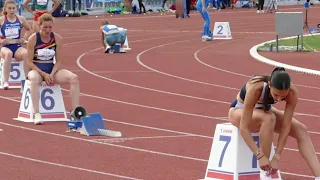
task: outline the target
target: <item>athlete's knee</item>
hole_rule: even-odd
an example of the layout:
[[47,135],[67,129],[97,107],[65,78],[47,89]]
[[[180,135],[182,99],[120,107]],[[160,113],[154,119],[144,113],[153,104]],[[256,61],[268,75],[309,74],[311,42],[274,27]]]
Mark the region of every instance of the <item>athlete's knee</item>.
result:
[[73,73],[72,74],[70,77],[70,84],[74,85],[78,85],[79,83],[79,79],[77,75]]
[[[27,50],[25,48],[22,52],[22,57],[23,59],[21,60],[27,60],[28,54]],[[26,63],[27,65],[27,62]]]
[[262,126],[270,130],[273,130],[275,126],[276,122],[276,118],[275,114],[270,112],[271,113],[267,113],[264,117],[264,118],[262,122]]
[[35,84],[40,85],[42,83],[42,79],[39,73],[34,70],[33,70],[29,72],[28,75],[28,79],[30,80],[31,84]]
[[296,132],[295,131],[296,135],[296,139],[303,140],[304,140],[304,139],[309,137],[309,133],[307,128],[306,125],[303,124],[299,122],[296,126],[295,130]]
[[199,13],[202,13],[202,6],[197,4],[196,7],[197,10],[201,12]]

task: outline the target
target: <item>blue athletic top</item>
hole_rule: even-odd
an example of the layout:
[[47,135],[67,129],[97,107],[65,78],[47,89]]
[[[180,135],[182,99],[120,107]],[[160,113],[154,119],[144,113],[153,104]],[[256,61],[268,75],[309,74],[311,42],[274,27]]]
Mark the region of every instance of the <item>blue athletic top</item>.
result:
[[56,48],[56,44],[54,34],[55,33],[51,32],[50,37],[50,41],[47,43],[42,42],[41,37],[39,32],[37,32],[36,35],[36,44],[34,48],[34,60],[41,61],[49,61],[54,59]]
[[104,34],[107,34],[105,35],[109,34],[110,31],[119,30],[117,26],[108,24],[103,26],[103,30],[102,30]]
[[7,39],[20,39],[20,37],[22,25],[18,17],[16,15],[16,20],[17,21],[13,22],[8,21],[7,16],[5,16],[5,19],[3,25],[1,27],[1,32],[4,38]]
[[[264,81],[264,86],[260,97],[257,103],[260,104],[262,104],[265,98],[266,94],[267,93],[271,92],[269,91],[269,87],[266,85],[269,85],[265,82]],[[240,97],[243,101],[245,100],[246,92],[246,85],[245,83],[241,89],[240,93]],[[267,104],[275,104],[275,102],[273,98],[268,95],[266,101],[267,99]]]

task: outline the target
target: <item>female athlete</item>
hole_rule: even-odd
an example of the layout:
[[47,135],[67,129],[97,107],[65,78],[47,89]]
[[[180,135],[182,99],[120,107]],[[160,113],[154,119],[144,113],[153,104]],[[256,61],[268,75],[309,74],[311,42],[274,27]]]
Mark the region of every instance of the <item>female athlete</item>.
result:
[[[12,0],[6,0],[4,4],[3,13],[4,16],[0,16],[1,33],[3,37],[0,41],[2,45],[1,51],[1,56],[4,60],[3,75],[3,81],[2,86],[5,90],[9,89],[9,84],[8,82],[10,73],[11,65],[11,61],[13,57],[18,61],[24,61],[24,72],[26,76],[29,70],[26,62],[27,58],[27,50],[21,46],[32,33],[31,27],[23,16],[16,15],[17,7],[16,1]],[[27,30],[23,37],[21,37],[21,30],[23,26]]]
[[[229,111],[229,118],[232,124],[240,129],[240,133],[246,143],[251,150],[257,157],[260,166],[263,171],[260,175],[262,179],[270,179],[271,174],[276,173],[279,168],[280,157],[289,135],[297,140],[299,151],[316,178],[316,180],[320,180],[320,165],[311,140],[305,125],[292,117],[298,100],[298,92],[296,87],[291,83],[291,79],[288,73],[281,66],[274,69],[271,75],[257,75],[253,77],[246,83],[238,94],[236,98],[231,104]],[[278,142],[274,155],[270,162],[269,159],[273,138],[273,132],[279,133]],[[260,150],[251,136],[251,130],[260,129]],[[281,101],[286,101],[285,110],[281,111],[272,106],[271,105]]]
[[121,47],[120,52],[126,52],[123,47],[127,36],[126,32],[127,31],[122,28],[117,27],[116,25],[112,25],[106,20],[104,20],[100,29],[102,32],[102,43],[105,49],[105,53],[109,53],[109,50],[110,52],[112,46],[113,46],[117,43],[121,44]]
[[[80,92],[78,76],[70,71],[61,68],[62,64],[62,48],[63,44],[62,37],[56,33],[52,32],[53,23],[54,19],[53,19],[52,15],[46,13],[41,16],[39,20],[40,26],[40,31],[36,33],[32,34],[28,40],[28,64],[31,69],[28,75],[28,79],[31,81],[30,92],[35,114],[35,124],[42,124],[41,115],[39,112],[39,87],[43,80],[44,80],[49,87],[55,84],[70,84],[70,91],[72,107],[74,109],[79,106],[79,92]],[[56,61],[54,64],[54,56]]]

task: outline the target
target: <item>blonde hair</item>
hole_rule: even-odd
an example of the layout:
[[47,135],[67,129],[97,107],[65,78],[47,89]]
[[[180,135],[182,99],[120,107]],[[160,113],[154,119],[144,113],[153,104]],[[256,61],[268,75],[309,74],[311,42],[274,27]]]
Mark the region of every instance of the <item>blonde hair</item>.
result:
[[39,20],[40,26],[43,22],[52,21],[53,23],[54,19],[53,16],[51,14],[45,13],[44,14],[40,16]]
[[15,0],[6,0],[3,7],[2,11],[2,15],[7,15],[6,9],[8,4],[14,4],[16,7],[17,5]]
[[102,25],[106,25],[110,23],[106,20],[103,20],[102,23]]

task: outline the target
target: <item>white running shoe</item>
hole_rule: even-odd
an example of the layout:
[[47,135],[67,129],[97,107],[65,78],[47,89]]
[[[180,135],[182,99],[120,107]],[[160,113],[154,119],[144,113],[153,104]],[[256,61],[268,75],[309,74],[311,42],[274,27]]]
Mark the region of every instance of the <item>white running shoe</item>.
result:
[[3,84],[3,88],[4,90],[8,90],[9,89],[9,85],[8,82],[4,82]]
[[35,113],[34,124],[37,125],[43,124],[42,118],[40,113]]

